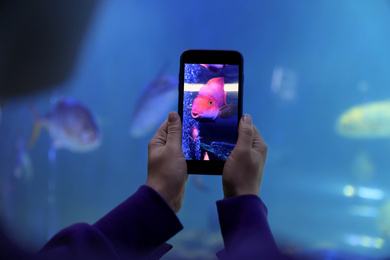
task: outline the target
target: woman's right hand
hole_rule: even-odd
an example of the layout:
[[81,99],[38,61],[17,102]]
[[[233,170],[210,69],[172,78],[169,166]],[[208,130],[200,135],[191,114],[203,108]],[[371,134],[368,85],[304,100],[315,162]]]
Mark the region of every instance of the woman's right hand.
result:
[[223,188],[225,198],[248,194],[259,195],[260,187],[267,154],[267,147],[256,127],[252,123],[252,118],[247,114],[245,114],[240,121],[238,129],[238,139],[235,147],[226,160],[222,176]]

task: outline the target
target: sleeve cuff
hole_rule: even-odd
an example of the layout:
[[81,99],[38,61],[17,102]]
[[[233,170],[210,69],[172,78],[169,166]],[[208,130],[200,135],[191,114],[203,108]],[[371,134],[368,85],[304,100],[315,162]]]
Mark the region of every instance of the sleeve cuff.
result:
[[234,256],[245,256],[250,257],[254,255],[263,255],[264,257],[279,253],[272,234],[268,224],[267,217],[268,212],[266,207],[260,198],[254,195],[242,195],[217,201],[217,205],[222,234],[225,246],[225,252],[230,258],[234,258]]
[[182,229],[183,227],[176,215],[163,198],[151,187],[143,185],[130,197],[93,225],[103,233],[121,255],[146,255],[156,250],[166,252],[172,247],[164,243]]

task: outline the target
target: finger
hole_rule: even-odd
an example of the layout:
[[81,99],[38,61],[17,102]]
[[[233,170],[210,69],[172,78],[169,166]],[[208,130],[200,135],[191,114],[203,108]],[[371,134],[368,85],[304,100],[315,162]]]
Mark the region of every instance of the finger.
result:
[[253,142],[253,146],[252,144],[253,149],[259,152],[265,157],[267,153],[267,146],[265,142],[262,138],[257,128],[253,125],[254,135]]
[[175,112],[170,112],[168,117],[167,136],[167,143],[170,145],[177,146],[181,147],[181,143],[182,133],[180,116]]
[[250,115],[246,114],[241,118],[239,125],[238,134],[237,146],[248,147],[252,147],[252,145],[254,134],[253,126],[252,121]]
[[167,141],[167,130],[168,122],[166,119],[160,126],[153,137],[149,143],[150,146],[157,145],[165,145]]

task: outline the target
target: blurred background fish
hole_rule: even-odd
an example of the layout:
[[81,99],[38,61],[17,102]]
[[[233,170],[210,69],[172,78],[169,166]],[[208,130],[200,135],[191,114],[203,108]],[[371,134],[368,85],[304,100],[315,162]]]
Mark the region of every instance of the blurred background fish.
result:
[[337,131],[340,135],[353,138],[379,138],[390,137],[390,100],[381,101],[373,102],[358,106],[355,106],[342,113],[337,122]]
[[14,177],[18,178],[16,179],[21,179],[25,181],[31,181],[33,177],[33,172],[34,172],[31,158],[27,150],[27,147],[25,141],[21,138],[20,138],[16,141],[15,146],[15,163],[13,171]]
[[209,189],[205,183],[205,182],[202,176],[198,175],[190,175],[189,177],[189,181],[199,190],[204,191],[208,191]]
[[280,66],[276,66],[273,70],[271,84],[271,91],[277,95],[277,97],[284,101],[292,101],[296,99],[297,94],[298,80],[298,76],[296,72],[292,69]]
[[[292,253],[325,250],[323,254],[314,255],[312,259],[383,259],[390,256],[390,205],[380,208],[390,201],[390,146],[386,138],[374,140],[373,129],[366,130],[371,136],[350,138],[351,133],[339,134],[336,125],[342,113],[356,105],[389,99],[390,63],[390,0],[292,1],[275,0],[261,1],[96,1],[27,1],[7,0],[2,9],[0,28],[0,106],[2,110],[0,128],[0,208],[3,225],[12,232],[13,238],[37,252],[52,234],[69,225],[80,222],[93,223],[144,184],[147,167],[147,143],[159,124],[149,130],[141,124],[151,124],[159,114],[161,123],[168,115],[162,109],[167,103],[176,111],[176,85],[164,90],[154,86],[162,75],[159,71],[165,60],[173,61],[163,74],[177,76],[180,54],[188,48],[219,49],[235,49],[243,54],[245,62],[244,105],[243,112],[249,114],[269,147],[260,195],[267,207],[269,224],[279,248],[287,248]],[[51,142],[49,135],[42,133],[30,154],[34,172],[32,181],[26,182],[14,176],[15,158],[15,141],[21,137],[26,141],[27,148],[32,126],[31,113],[23,104],[35,104],[42,116],[53,107],[45,102],[53,95],[52,91],[1,103],[2,93],[27,91],[55,85],[59,87],[54,96],[76,97],[109,123],[104,130],[104,138],[111,141],[101,145],[97,151],[86,154],[79,154],[63,151],[54,164],[45,157]],[[175,237],[167,259],[215,259],[215,255],[223,246],[215,203],[223,194],[220,176],[201,176],[192,180],[190,175],[182,209],[179,217],[186,229]],[[195,150],[194,159],[203,160],[206,152],[210,160],[226,159],[215,155],[231,151],[233,144],[208,143],[204,123],[193,120],[186,126],[183,137]],[[216,73],[199,64],[189,64],[189,81],[200,87],[212,78],[224,77],[226,86],[237,84],[238,68],[231,64]],[[371,118],[383,123],[387,121],[387,110],[372,113],[360,106],[365,118]],[[195,142],[189,139],[194,123],[203,138]],[[129,136],[129,126],[141,128],[138,139]],[[190,107],[197,93],[190,93],[186,98]],[[173,101],[169,101],[160,93],[171,92]],[[212,247],[213,235],[218,234],[219,243]],[[202,187],[201,180],[209,190],[204,192],[195,185]],[[183,113],[190,116],[191,109],[184,109]],[[376,214],[382,216],[376,225]],[[227,124],[232,119],[218,120]],[[375,125],[366,120],[362,125]],[[362,131],[356,121],[356,131]],[[352,253],[340,255],[338,251]],[[87,10],[94,2],[96,7]],[[152,107],[146,108],[149,99]]]
[[176,77],[163,73],[166,67],[165,65],[155,79],[143,87],[139,96],[131,121],[129,132],[131,137],[137,138],[142,137],[152,132],[166,119],[167,115],[177,104],[178,79]]
[[40,130],[44,127],[48,130],[49,134],[53,141],[52,148],[57,149],[63,148],[75,152],[87,152],[95,149],[100,146],[101,140],[101,135],[93,115],[87,107],[74,99],[70,98],[64,98],[58,100],[50,111],[43,117],[39,117],[35,111],[36,120],[30,140],[30,147],[34,144],[40,134]]

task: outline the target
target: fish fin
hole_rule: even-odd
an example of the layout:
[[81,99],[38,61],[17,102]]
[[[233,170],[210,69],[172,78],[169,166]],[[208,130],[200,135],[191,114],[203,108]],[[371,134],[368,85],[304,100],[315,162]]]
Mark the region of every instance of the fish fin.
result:
[[35,121],[31,135],[28,143],[28,147],[31,148],[34,146],[39,136],[43,125],[41,121],[39,120],[37,121]]
[[187,109],[192,109],[192,107],[187,107]]
[[212,83],[220,85],[222,85],[223,87],[224,83],[224,77],[218,77],[210,79],[207,83],[207,85],[210,85]]
[[220,108],[219,107],[219,112],[218,116],[223,119],[225,119],[229,118],[233,116],[237,113],[237,106],[233,104],[228,104],[226,105],[225,105]]
[[226,100],[227,92],[225,90],[224,95],[224,104],[227,105]]
[[45,121],[39,114],[39,113],[33,104],[28,104],[27,106],[31,112],[31,113],[33,117],[34,123],[33,127],[28,144],[28,147],[31,148],[34,146],[40,134],[42,127],[44,127],[46,122]]
[[226,104],[224,105],[223,106],[218,109],[221,110],[222,110],[231,105],[233,104]]

